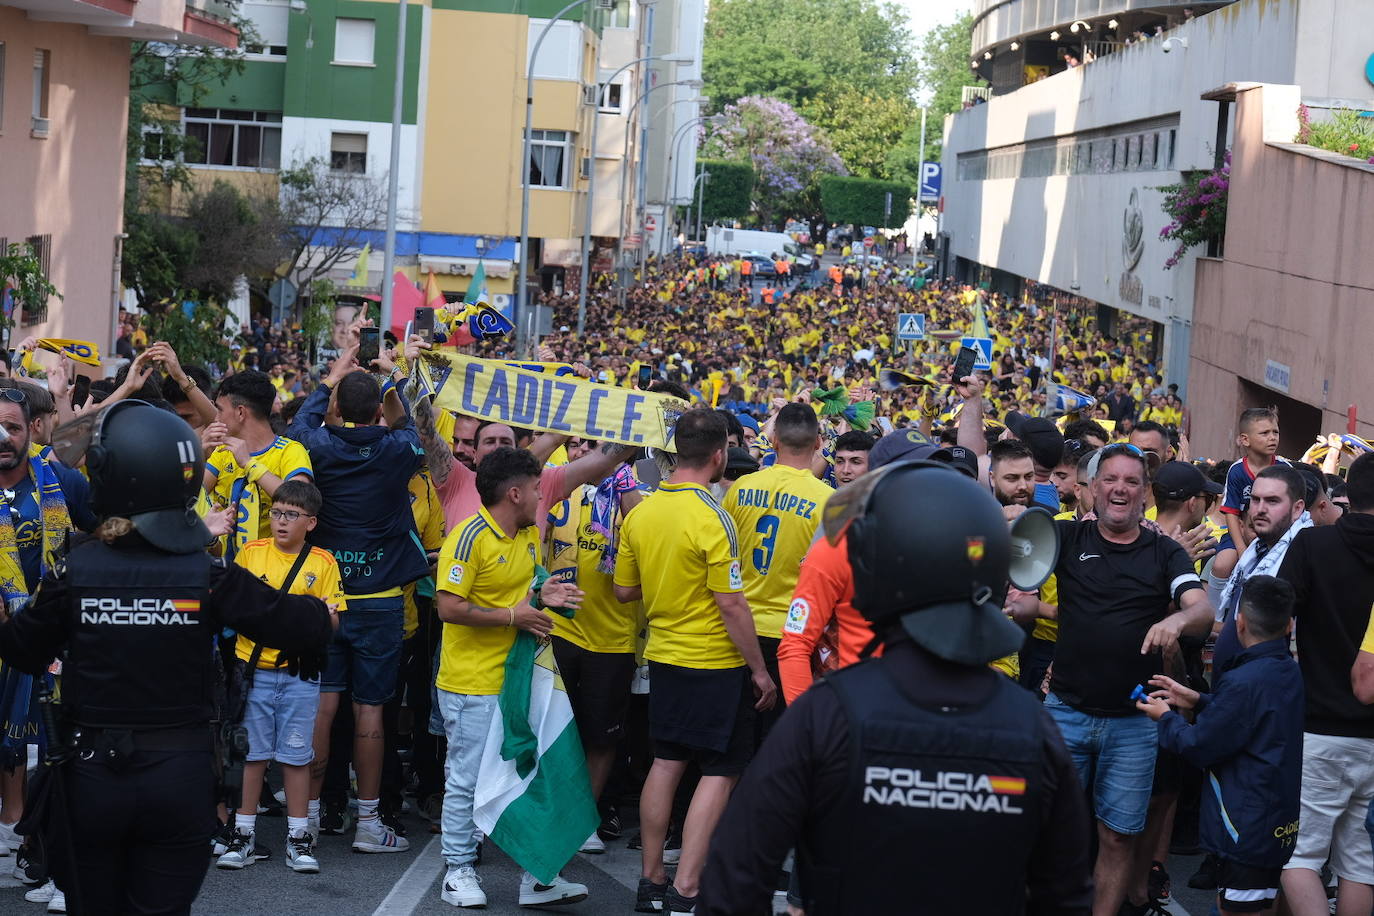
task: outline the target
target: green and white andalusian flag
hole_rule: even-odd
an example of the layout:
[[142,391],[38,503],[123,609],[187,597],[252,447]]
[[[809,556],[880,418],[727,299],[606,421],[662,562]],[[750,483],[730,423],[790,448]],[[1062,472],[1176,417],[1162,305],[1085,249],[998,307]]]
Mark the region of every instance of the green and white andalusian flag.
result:
[[591,790],[583,751],[565,687],[555,665],[551,645],[538,646],[534,635],[521,631],[507,659],[503,689],[491,725],[475,788],[473,815],[475,823],[491,840],[541,883],[549,884],[601,822]]

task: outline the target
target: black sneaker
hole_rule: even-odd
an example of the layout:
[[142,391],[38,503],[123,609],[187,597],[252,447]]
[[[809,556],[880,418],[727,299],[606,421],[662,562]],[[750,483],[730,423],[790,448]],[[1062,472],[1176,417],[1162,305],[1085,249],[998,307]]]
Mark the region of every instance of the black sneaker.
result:
[[642,913],[657,913],[662,911],[665,896],[671,884],[667,881],[662,884],[655,884],[649,878],[641,877],[638,884],[635,912]]
[[1201,890],[1210,890],[1218,888],[1218,873],[1220,862],[1214,854],[1207,854],[1194,874],[1189,878],[1187,883],[1190,888]]
[[322,805],[320,820],[320,833],[327,835],[343,835],[350,831],[352,825],[348,814],[346,802],[342,804],[336,804],[326,801]]
[[402,823],[398,812],[381,813],[379,810],[379,820],[386,826],[390,827],[397,836],[402,837],[406,837],[406,829]]
[[15,863],[12,875],[24,885],[39,885],[46,879],[45,868],[29,844],[35,839],[29,839],[15,852]]
[[642,840],[640,832],[637,831],[632,834],[627,842],[627,849],[634,850],[640,850],[642,847]]
[[697,896],[687,897],[679,893],[675,887],[670,884],[663,898],[663,912],[680,913],[694,913],[697,900]]
[[211,857],[217,857],[222,855],[227,851],[234,834],[234,827],[232,823],[221,823],[216,833],[212,835],[211,842]]
[[597,831],[598,836],[604,841],[618,840],[622,834],[622,826],[617,809],[613,806],[608,806]]

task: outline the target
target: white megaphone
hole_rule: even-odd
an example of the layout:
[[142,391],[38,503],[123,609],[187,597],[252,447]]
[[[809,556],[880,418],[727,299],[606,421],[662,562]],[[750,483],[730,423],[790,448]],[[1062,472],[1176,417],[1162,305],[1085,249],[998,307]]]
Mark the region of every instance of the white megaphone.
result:
[[1056,567],[1060,544],[1058,530],[1050,513],[1041,507],[1033,507],[1028,509],[1015,520],[1010,529],[1011,547],[1011,560],[1008,578],[1013,586],[1022,591],[1035,591],[1045,582]]

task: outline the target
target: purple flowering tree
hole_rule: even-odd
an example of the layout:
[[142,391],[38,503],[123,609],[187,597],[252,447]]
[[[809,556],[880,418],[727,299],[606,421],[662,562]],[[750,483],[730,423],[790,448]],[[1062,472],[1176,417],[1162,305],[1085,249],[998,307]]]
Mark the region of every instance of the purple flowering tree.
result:
[[752,199],[753,210],[760,224],[771,225],[791,216],[809,220],[821,213],[818,185],[820,177],[828,174],[847,175],[848,171],[822,134],[787,103],[770,97],[750,96],[725,106],[720,119],[707,125],[702,150],[703,158],[750,161],[756,176]]
[[1165,195],[1163,207],[1171,222],[1160,231],[1160,238],[1177,242],[1177,247],[1165,263],[1166,269],[1171,269],[1180,262],[1187,249],[1195,245],[1222,241],[1225,233],[1227,201],[1229,189],[1231,154],[1229,150],[1224,153],[1222,166],[1216,170],[1185,173],[1182,183],[1159,188]]

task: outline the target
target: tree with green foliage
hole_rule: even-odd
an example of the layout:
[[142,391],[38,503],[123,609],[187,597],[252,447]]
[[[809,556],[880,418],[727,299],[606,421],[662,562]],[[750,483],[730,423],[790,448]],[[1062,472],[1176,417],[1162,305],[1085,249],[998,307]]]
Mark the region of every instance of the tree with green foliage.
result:
[[718,0],[712,3],[706,30],[703,62],[704,94],[713,99],[716,112],[740,98],[756,95],[772,96],[804,109],[816,97],[850,91],[890,98],[908,98],[915,84],[915,63],[909,49],[912,41],[904,12],[893,3],[862,0]]
[[[839,224],[865,225],[886,228],[898,228],[905,223],[911,211],[911,203],[914,196],[912,187],[901,183],[854,177],[826,176],[819,181],[821,200],[826,220]],[[891,211],[887,214],[887,198],[891,194]]]
[[970,39],[973,21],[972,12],[966,12],[955,21],[935,28],[926,34],[921,46],[917,83],[920,95],[928,104],[928,121],[926,145],[926,161],[938,161],[941,155],[944,118],[962,108],[962,91],[965,86],[986,84],[969,68]]
[[914,103],[905,98],[895,98],[872,95],[853,90],[845,90],[833,95],[828,94],[812,101],[804,111],[808,119],[822,128],[826,137],[852,174],[868,178],[885,179],[894,178],[889,166],[889,159],[897,139],[902,137],[914,120],[919,126],[919,112]]
[[5,308],[0,309],[0,330],[8,347],[9,329],[13,326],[15,310],[45,313],[50,299],[54,297],[60,300],[64,297],[49,280],[38,254],[29,242],[9,244],[0,248],[0,303],[5,303]]
[[281,170],[282,210],[287,265],[285,274],[300,290],[311,289],[315,281],[326,276],[341,261],[354,257],[371,237],[373,231],[383,228],[387,205],[385,186],[369,176],[334,171],[323,157],[311,157]]
[[703,181],[701,195],[701,214],[704,221],[744,219],[749,216],[751,208],[751,197],[755,179],[754,168],[748,162],[699,159],[698,171],[704,169],[709,177]]
[[821,212],[817,181],[826,174],[846,174],[846,168],[824,137],[788,104],[778,99],[749,97],[726,106],[720,119],[711,123],[701,150],[709,158],[751,163],[755,178],[751,199],[754,213],[760,225],[775,225],[780,218],[791,216],[810,220]]

